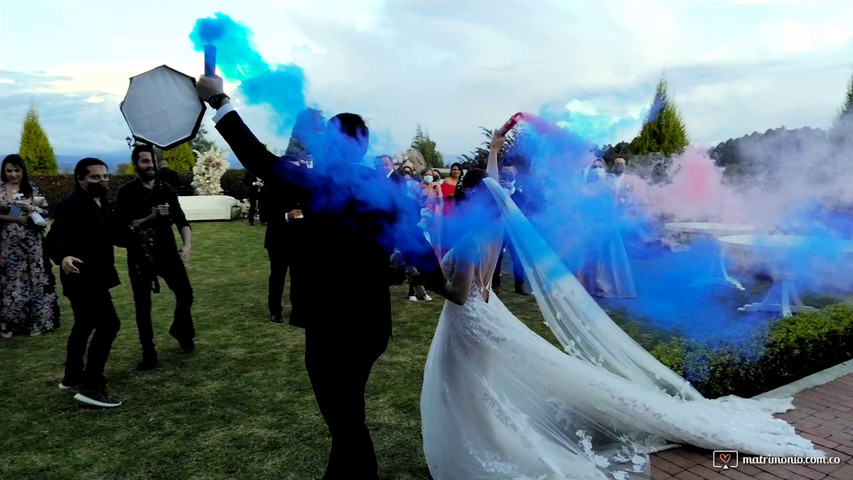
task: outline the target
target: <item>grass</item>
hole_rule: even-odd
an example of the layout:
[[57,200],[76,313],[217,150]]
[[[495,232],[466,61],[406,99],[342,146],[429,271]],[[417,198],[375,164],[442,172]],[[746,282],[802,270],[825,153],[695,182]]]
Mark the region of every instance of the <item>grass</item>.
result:
[[[66,298],[62,299],[62,328],[41,337],[15,337],[0,341],[0,461],[0,479],[310,479],[322,477],[330,445],[327,429],[318,411],[304,367],[303,330],[269,323],[266,302],[268,262],[263,245],[264,226],[247,227],[245,222],[194,223],[192,258],[187,267],[195,295],[193,313],[197,334],[197,351],[186,355],[168,334],[175,298],[167,288],[153,298],[153,319],[161,366],[152,372],[138,373],[133,370],[141,355],[124,252],[118,248],[116,262],[123,284],[111,291],[122,325],[106,367],[108,390],[125,403],[116,410],[105,411],[82,409],[69,392],[60,392],[56,386],[62,378],[66,339],[73,320]],[[430,479],[422,452],[419,403],[423,367],[443,301],[409,303],[405,285],[392,288],[394,327],[392,343],[376,365],[367,388],[368,422],[376,447],[381,476],[390,479]],[[555,342],[541,318],[533,298],[504,293],[502,300],[538,333]],[[329,299],[347,283],[329,280]],[[285,313],[290,308],[285,294]],[[354,316],[360,306],[352,305]]]
[[[175,298],[167,288],[153,298],[153,320],[161,367],[141,374],[133,369],[141,357],[124,249],[117,249],[116,264],[123,284],[111,291],[122,325],[106,367],[109,392],[125,402],[119,409],[104,411],[84,409],[69,394],[56,388],[62,377],[66,339],[73,321],[67,299],[62,299],[62,328],[43,336],[0,339],[0,443],[0,479],[319,479],[323,474],[330,445],[328,431],[318,411],[304,366],[304,330],[270,323],[266,304],[268,261],[263,245],[264,226],[247,227],[245,222],[194,223],[192,258],[187,267],[195,295],[193,313],[197,334],[197,351],[186,355],[168,334]],[[374,368],[367,389],[367,417],[383,478],[397,480],[430,480],[422,451],[419,401],[425,360],[443,304],[442,299],[413,303],[406,299],[407,286],[392,286],[393,340]],[[527,326],[557,346],[558,342],[544,323],[534,298],[512,294],[511,266],[506,258],[503,301]],[[670,337],[649,329],[644,323],[611,311],[612,318],[644,347],[652,350]],[[328,296],[333,302],[336,291],[359,279],[337,281],[330,276]],[[285,313],[291,309],[285,294]],[[352,305],[354,319],[360,305]]]

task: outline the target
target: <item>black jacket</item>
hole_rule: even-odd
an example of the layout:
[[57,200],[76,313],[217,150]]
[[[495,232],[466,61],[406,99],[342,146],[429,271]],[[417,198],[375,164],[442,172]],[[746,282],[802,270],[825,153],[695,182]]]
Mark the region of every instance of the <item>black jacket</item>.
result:
[[119,285],[120,281],[114,265],[114,245],[124,246],[112,217],[111,206],[104,198],[100,207],[86,191],[77,189],[59,202],[54,211],[52,224],[45,240],[45,247],[49,257],[55,264],[60,265],[65,257],[72,256],[79,259],[84,263],[76,265],[80,273],[67,275],[60,269],[60,277],[65,297],[101,290],[107,290]]
[[170,185],[177,191],[181,189],[182,185],[178,173],[168,168],[160,168],[157,173],[159,180]]
[[435,254],[418,226],[419,209],[395,183],[385,178],[381,172],[361,165],[345,163],[336,166],[330,177],[311,169],[297,167],[269,152],[244,124],[238,112],[227,113],[215,126],[245,168],[264,180],[269,190],[292,189],[298,198],[304,198],[304,246],[299,253],[303,260],[301,282],[291,316],[291,324],[321,323],[324,327],[355,328],[390,327],[389,259],[394,246],[400,246],[407,264],[417,267],[425,277],[425,286],[436,291],[445,281]]
[[[169,216],[155,218],[142,226],[154,229],[155,252],[159,254],[174,255],[177,251],[177,247],[172,229],[173,224],[179,229],[190,226],[180,205],[176,191],[170,184],[161,181],[155,184],[153,189],[149,189],[144,186],[141,180],[137,177],[121,186],[117,192],[115,221],[125,236],[124,244],[132,247],[129,227],[132,221],[151,215],[152,207],[165,203],[169,203]],[[129,248],[129,255],[134,254],[134,248]]]

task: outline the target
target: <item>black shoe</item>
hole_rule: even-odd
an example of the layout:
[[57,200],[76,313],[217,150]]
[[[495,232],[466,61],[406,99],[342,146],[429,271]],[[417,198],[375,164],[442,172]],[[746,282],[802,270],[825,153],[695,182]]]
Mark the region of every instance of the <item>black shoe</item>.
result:
[[269,316],[271,317],[269,318],[270,322],[277,324],[283,324],[284,322],[283,318],[281,314],[274,314]]
[[121,401],[117,399],[108,396],[105,390],[101,390],[93,392],[89,391],[77,393],[74,397],[74,399],[87,405],[103,408],[114,408],[121,405]]
[[187,353],[191,352],[195,350],[195,346],[194,342],[192,338],[187,338],[183,339],[178,339],[179,345],[182,350]]
[[526,288],[527,287],[521,286],[515,288],[515,293],[525,296],[529,296],[533,294]]
[[158,365],[158,358],[156,352],[151,353],[147,352],[143,352],[143,357],[141,362],[137,365],[136,370],[141,372],[142,371],[149,371],[155,369]]

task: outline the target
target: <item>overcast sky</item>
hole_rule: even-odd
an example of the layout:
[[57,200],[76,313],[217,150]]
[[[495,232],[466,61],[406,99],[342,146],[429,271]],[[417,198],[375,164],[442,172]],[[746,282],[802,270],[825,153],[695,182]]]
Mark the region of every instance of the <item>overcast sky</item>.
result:
[[[598,142],[629,141],[637,133],[661,75],[665,75],[693,143],[707,145],[769,128],[828,127],[842,103],[853,68],[853,0],[790,1],[731,0],[447,1],[302,0],[294,1],[24,1],[0,0],[0,153],[17,152],[24,113],[33,104],[57,154],[82,155],[123,151],[129,131],[117,106],[126,92],[129,78],[164,63],[194,77],[202,73],[203,55],[194,51],[189,37],[196,20],[221,11],[253,30],[256,48],[270,64],[296,63],[306,71],[308,100],[330,114],[346,111],[361,113],[369,122],[372,132],[398,149],[406,149],[419,122],[428,132],[442,153],[454,155],[469,151],[482,141],[478,126],[497,127],[516,111],[577,113],[595,121]],[[273,147],[285,148],[288,138],[276,138],[264,107],[240,107],[252,129]],[[210,136],[225,147],[215,132]]]

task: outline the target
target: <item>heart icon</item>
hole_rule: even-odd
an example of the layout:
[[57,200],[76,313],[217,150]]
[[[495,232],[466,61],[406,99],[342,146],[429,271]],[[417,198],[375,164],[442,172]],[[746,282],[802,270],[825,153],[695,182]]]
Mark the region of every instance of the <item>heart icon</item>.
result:
[[728,464],[731,459],[731,454],[721,454],[720,453],[719,458],[722,463]]

